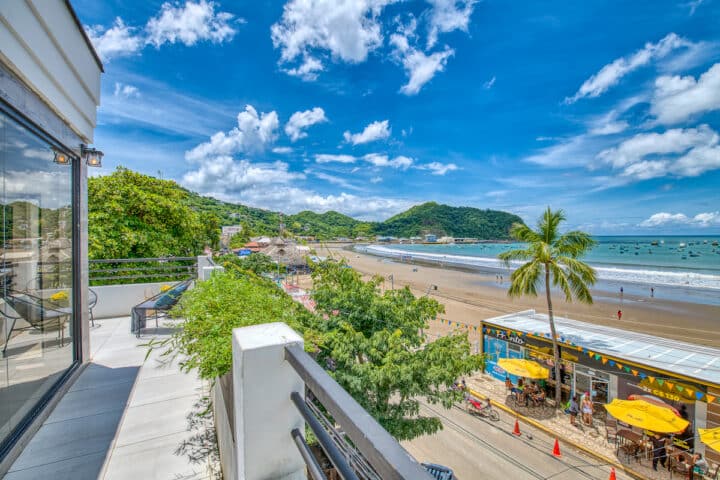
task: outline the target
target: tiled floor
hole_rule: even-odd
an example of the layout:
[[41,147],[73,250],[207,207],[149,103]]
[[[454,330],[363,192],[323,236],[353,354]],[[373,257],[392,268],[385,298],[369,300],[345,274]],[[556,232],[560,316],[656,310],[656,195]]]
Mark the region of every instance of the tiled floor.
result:
[[203,456],[207,446],[204,423],[191,415],[205,408],[202,404],[205,390],[201,381],[195,375],[182,373],[177,363],[165,364],[159,361],[159,352],[153,352],[145,362],[146,348],[140,345],[151,339],[152,331],[139,340],[129,332],[130,318],[99,320],[91,332],[92,361],[64,397],[7,474],[6,480],[49,478],[54,480],[73,479],[169,479],[211,479],[214,463]]

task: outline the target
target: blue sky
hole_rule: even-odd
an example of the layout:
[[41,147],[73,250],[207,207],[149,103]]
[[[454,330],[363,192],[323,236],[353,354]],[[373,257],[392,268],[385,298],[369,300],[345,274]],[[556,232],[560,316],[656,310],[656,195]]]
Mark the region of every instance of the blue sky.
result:
[[361,219],[382,219],[423,201],[508,210],[532,222],[546,205],[567,210],[568,224],[597,234],[720,233],[720,17],[720,0],[629,2],[525,2],[493,0],[304,0],[243,2],[198,0],[183,2],[73,0],[74,6],[105,64],[95,144],[105,152],[103,174],[119,165],[175,180],[194,191],[227,200],[285,212],[337,210]]

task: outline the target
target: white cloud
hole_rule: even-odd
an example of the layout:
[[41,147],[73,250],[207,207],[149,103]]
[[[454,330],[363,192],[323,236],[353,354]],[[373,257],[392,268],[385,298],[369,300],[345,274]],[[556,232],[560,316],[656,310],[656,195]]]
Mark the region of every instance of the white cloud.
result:
[[163,3],[159,13],[148,21],[146,28],[148,36],[146,41],[158,48],[165,43],[181,43],[187,46],[193,46],[199,41],[208,40],[214,43],[221,43],[232,39],[237,32],[230,24],[234,16],[228,12],[215,11],[215,3],[207,0],[196,2],[187,1],[183,6],[173,6],[170,2]]
[[458,170],[459,168],[456,164],[452,163],[447,164],[443,164],[439,162],[432,162],[427,164],[419,165],[415,168],[422,170],[429,170],[434,175],[444,175],[448,172]]
[[375,184],[379,183],[383,181],[383,178],[378,176],[371,178],[370,181],[371,183]]
[[290,172],[288,164],[283,162],[265,163],[252,163],[246,159],[237,161],[226,155],[220,155],[214,157],[201,160],[199,168],[183,175],[183,184],[194,191],[203,192],[210,190],[227,194],[240,193],[249,188],[265,187],[278,184],[286,184],[292,181],[305,178],[303,174]]
[[343,135],[346,142],[351,143],[354,145],[363,144],[379,140],[383,140],[389,138],[391,134],[391,132],[388,119],[381,121],[375,121],[366,126],[362,132],[353,134],[349,131],[345,131]]
[[696,115],[715,110],[720,109],[720,63],[716,63],[696,80],[691,76],[660,76],[655,83],[655,91],[651,106],[651,113],[657,118],[657,122],[663,124],[676,124]]
[[345,179],[337,176],[328,174],[323,172],[316,172],[308,170],[304,173],[315,175],[314,176],[322,180],[324,180],[332,184],[340,186],[340,187],[355,190],[360,190],[360,188],[350,183]]
[[435,45],[439,33],[445,33],[457,30],[461,30],[467,32],[470,19],[475,4],[478,0],[428,0],[432,7],[429,14],[429,21],[430,25],[427,43],[427,48],[431,48]]
[[301,111],[295,112],[290,118],[285,127],[285,132],[290,138],[294,142],[309,135],[305,131],[305,129],[317,123],[327,122],[328,120],[323,109],[319,107],[316,107],[311,110]]
[[342,154],[315,154],[315,161],[318,163],[329,163],[333,162],[342,163],[353,163],[357,160],[354,156]]
[[313,81],[317,79],[320,72],[324,70],[324,67],[320,61],[313,57],[305,56],[303,62],[297,67],[282,70],[292,76],[296,76],[306,81]]
[[119,82],[115,82],[114,89],[114,96],[116,97],[125,98],[140,97],[140,93],[138,88],[132,85],[124,84]]
[[689,15],[692,16],[700,5],[705,2],[703,1],[705,0],[692,0],[685,5],[685,6],[689,7]]
[[483,86],[486,89],[491,89],[494,85],[496,81],[496,77],[494,75],[493,77],[484,83]]
[[720,211],[706,212],[697,214],[693,217],[689,217],[682,213],[674,213],[662,212],[656,213],[638,224],[642,227],[654,227],[670,225],[687,225],[703,227],[714,225],[720,225]]
[[212,135],[209,142],[202,143],[186,153],[185,158],[190,161],[199,161],[206,158],[223,155],[230,155],[241,152],[253,152],[262,151],[266,146],[274,141],[277,137],[276,131],[279,126],[278,117],[275,111],[258,115],[257,111],[251,106],[247,105],[244,111],[239,113],[237,117],[238,126],[226,133],[221,131]]
[[384,7],[397,0],[291,0],[284,6],[282,18],[270,28],[274,47],[281,50],[280,64],[292,63],[301,57],[303,65],[286,70],[307,80],[311,80],[324,68],[317,55],[327,52],[334,58],[350,63],[360,63],[366,60],[369,53],[382,45],[381,23],[378,18]]
[[619,58],[601,68],[597,73],[593,75],[584,82],[574,96],[565,99],[566,103],[573,103],[582,98],[588,97],[592,98],[599,96],[618,83],[626,75],[639,68],[648,64],[652,61],[665,57],[675,50],[685,47],[690,47],[694,44],[672,32],[656,43],[646,43],[644,47],[631,55]]
[[593,127],[588,131],[592,135],[610,135],[620,133],[626,130],[629,126],[628,122],[624,121],[612,121],[599,125]]
[[399,169],[406,170],[413,164],[413,160],[411,158],[401,155],[391,159],[386,155],[372,153],[363,156],[363,160],[377,167],[389,167]]
[[446,46],[443,51],[438,51],[429,55],[417,49],[409,44],[409,34],[395,33],[391,36],[390,42],[394,47],[394,56],[403,66],[408,77],[408,82],[400,88],[400,92],[406,95],[415,95],[421,90],[423,86],[433,78],[437,72],[443,72],[449,58],[454,54],[454,50]]
[[720,136],[707,125],[702,125],[696,128],[668,130],[662,133],[646,133],[638,134],[623,142],[619,146],[604,150],[597,155],[599,160],[615,169],[622,169],[621,175],[642,180],[670,175],[685,177],[697,176],[707,171],[720,168]]
[[150,18],[144,28],[127,26],[120,17],[116,18],[112,26],[106,30],[100,25],[84,26],[88,36],[101,59],[106,62],[113,58],[138,54],[148,43],[158,47],[166,43],[181,43],[187,46],[195,45],[199,41],[208,40],[214,43],[220,43],[232,39],[237,31],[229,24],[235,16],[226,12],[215,12],[215,2],[200,0],[197,2],[187,1],[184,6],[174,6],[167,2],[162,5],[159,13],[154,17]]
[[126,26],[121,18],[117,17],[114,22],[112,27],[104,31],[102,26],[97,25],[85,27],[88,36],[102,61],[106,62],[113,58],[132,55],[137,53],[144,47],[144,42],[142,38],[136,34],[136,28]]
[[293,149],[290,147],[276,147],[272,149],[272,152],[278,154],[289,154],[293,152]]

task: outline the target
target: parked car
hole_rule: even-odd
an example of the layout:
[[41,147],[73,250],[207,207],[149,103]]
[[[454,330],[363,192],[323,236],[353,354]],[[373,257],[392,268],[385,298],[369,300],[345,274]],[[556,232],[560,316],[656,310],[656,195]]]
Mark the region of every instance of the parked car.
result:
[[449,468],[441,465],[430,463],[422,463],[422,465],[435,479],[440,480],[457,480],[457,477],[455,477],[453,471]]

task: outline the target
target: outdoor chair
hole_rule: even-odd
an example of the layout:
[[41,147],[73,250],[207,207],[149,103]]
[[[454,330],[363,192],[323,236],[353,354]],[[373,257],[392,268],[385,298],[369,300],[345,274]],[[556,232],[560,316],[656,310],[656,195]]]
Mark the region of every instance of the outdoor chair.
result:
[[606,440],[613,443],[617,442],[617,438],[618,424],[616,419],[606,418],[605,422],[606,434]]
[[[11,323],[3,350],[3,355],[5,354],[13,331],[28,330],[33,328],[43,332],[48,329],[56,328],[58,331],[58,336],[61,346],[64,346],[64,329],[71,313],[69,309],[63,309],[50,307],[44,299],[24,293],[19,294],[8,295],[4,297],[5,306],[3,306],[2,313],[3,317],[7,318]],[[17,320],[24,320],[31,326],[27,327],[16,328]]]
[[157,329],[159,325],[158,322],[160,315],[166,315],[179,300],[181,296],[190,285],[192,281],[186,280],[175,285],[171,288],[152,297],[133,307],[131,311],[131,332],[135,334],[139,338],[141,332],[145,327],[148,312],[153,312]]

